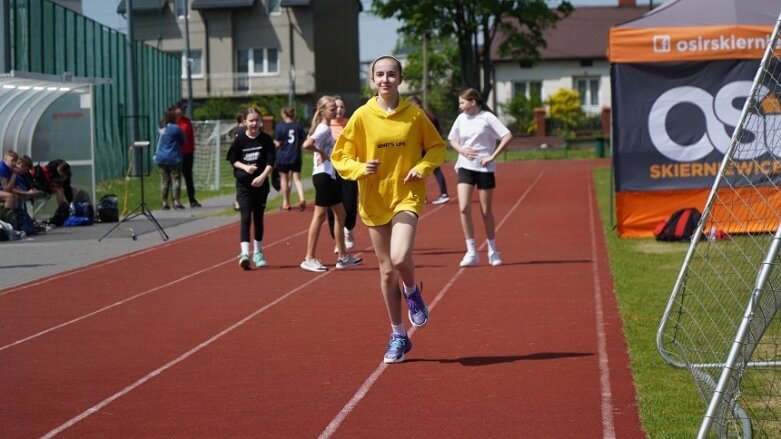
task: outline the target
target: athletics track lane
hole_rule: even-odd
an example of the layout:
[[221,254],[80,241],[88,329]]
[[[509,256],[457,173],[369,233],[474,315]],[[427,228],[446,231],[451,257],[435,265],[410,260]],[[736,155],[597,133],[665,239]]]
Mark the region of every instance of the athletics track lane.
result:
[[[420,223],[415,256],[427,301],[435,301],[430,325],[415,333],[407,364],[379,367],[388,328],[377,286],[376,264],[371,250],[363,253],[367,264],[356,269],[319,275],[298,269],[311,210],[267,216],[266,250],[272,267],[244,274],[234,263],[237,226],[178,241],[73,275],[56,293],[39,287],[0,295],[0,437],[36,437],[55,429],[64,437],[316,437],[323,432],[334,437],[406,437],[416,433],[428,437],[643,437],[634,403],[634,394],[598,223],[588,231],[589,221],[598,221],[590,174],[595,162],[573,161],[500,164],[495,211],[505,266],[459,269],[463,246],[455,201],[440,207],[428,206]],[[327,239],[322,239],[318,255],[328,263],[333,259]],[[359,246],[369,243],[364,227],[359,225]],[[475,210],[477,238],[483,241],[482,225]],[[409,423],[409,413],[415,413],[416,423]],[[57,330],[43,331],[73,320]],[[455,175],[447,173],[453,189]],[[363,385],[366,395],[355,397]]]

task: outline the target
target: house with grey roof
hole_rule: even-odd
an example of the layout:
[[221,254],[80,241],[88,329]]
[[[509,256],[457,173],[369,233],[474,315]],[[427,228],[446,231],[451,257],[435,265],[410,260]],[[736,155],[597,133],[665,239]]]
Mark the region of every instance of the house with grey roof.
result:
[[501,118],[505,118],[499,104],[505,103],[518,93],[531,97],[532,93],[538,93],[545,100],[562,87],[579,91],[583,110],[589,114],[599,114],[602,108],[610,106],[610,65],[607,58],[608,34],[610,27],[636,18],[649,11],[649,6],[637,6],[634,0],[620,0],[618,6],[578,7],[568,16],[557,23],[556,27],[545,31],[544,36],[548,46],[540,50],[541,60],[537,65],[525,65],[500,55],[497,47],[505,38],[501,31],[492,42],[490,55],[494,66],[494,87],[488,102]]

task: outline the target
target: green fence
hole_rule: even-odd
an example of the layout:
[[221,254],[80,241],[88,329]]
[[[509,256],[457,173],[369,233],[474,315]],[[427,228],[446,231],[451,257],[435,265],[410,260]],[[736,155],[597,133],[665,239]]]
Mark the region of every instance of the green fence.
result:
[[10,22],[11,70],[54,75],[67,73],[80,77],[111,78],[111,84],[95,86],[93,95],[96,177],[98,181],[115,178],[124,175],[128,167],[129,127],[135,117],[138,121],[138,139],[155,141],[158,123],[164,110],[181,99],[181,59],[139,42],[135,43],[137,106],[135,115],[129,114],[127,46],[126,35],[46,0],[10,0]]

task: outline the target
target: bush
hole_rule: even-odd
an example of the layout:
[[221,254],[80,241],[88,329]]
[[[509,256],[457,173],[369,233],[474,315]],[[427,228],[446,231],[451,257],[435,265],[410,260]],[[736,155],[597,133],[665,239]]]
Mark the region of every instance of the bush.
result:
[[519,134],[533,134],[536,130],[534,114],[534,109],[542,106],[542,102],[538,93],[533,93],[531,98],[527,98],[523,93],[516,93],[508,102],[499,105],[505,113],[512,117],[514,121],[508,124],[508,128],[514,133]]
[[237,109],[236,105],[228,99],[222,98],[210,98],[205,101],[203,105],[193,110],[193,118],[197,120],[217,120],[234,119]]
[[577,91],[570,89],[562,88],[549,97],[547,103],[549,110],[549,117],[554,121],[553,126],[555,127],[552,134],[568,137],[572,137],[578,125],[584,118],[584,114],[581,107],[580,95]]

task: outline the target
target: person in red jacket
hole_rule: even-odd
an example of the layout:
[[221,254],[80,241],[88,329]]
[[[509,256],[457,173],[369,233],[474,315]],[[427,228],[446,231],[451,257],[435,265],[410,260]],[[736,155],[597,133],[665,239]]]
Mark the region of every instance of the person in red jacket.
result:
[[176,123],[185,135],[185,142],[182,147],[183,160],[182,165],[182,172],[185,182],[187,194],[191,208],[202,207],[195,197],[195,189],[193,179],[193,170],[195,146],[193,127],[191,120],[184,114],[183,109],[179,106],[175,106],[173,109],[176,115]]

